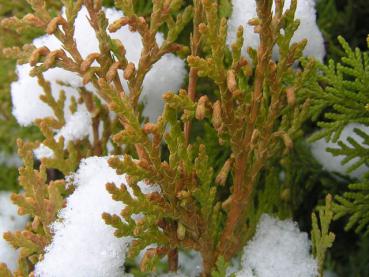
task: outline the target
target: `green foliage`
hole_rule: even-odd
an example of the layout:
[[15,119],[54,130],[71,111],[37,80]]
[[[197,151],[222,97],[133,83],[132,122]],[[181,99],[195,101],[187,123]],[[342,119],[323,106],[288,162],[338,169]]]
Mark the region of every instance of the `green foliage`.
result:
[[[0,72],[0,152],[15,153],[16,145],[16,138],[26,138],[33,139],[40,138],[36,128],[25,128],[19,127],[11,113],[10,84],[16,79],[15,72],[15,65],[16,61],[14,56],[9,53],[9,55],[3,50],[7,47],[20,47],[29,42],[34,38],[43,34],[37,29],[28,27],[28,28],[17,30],[17,25],[12,23],[9,18],[11,16],[15,16],[22,17],[32,11],[26,0],[17,0],[13,1],[8,1],[1,3],[0,10],[0,65],[1,63]],[[58,1],[53,1],[52,8],[60,7],[60,2]],[[59,2],[59,6],[56,4]]]
[[312,215],[312,228],[311,232],[312,244],[313,253],[318,262],[319,275],[322,277],[323,276],[324,266],[325,257],[327,249],[331,247],[335,239],[335,235],[331,232],[329,232],[329,227],[331,222],[333,218],[332,203],[332,196],[327,194],[326,202],[324,207],[319,207],[318,210],[319,216],[319,220],[314,212]]
[[9,166],[5,164],[0,164],[0,190],[11,191],[17,191],[18,187],[17,181],[18,172],[17,168],[13,166]]
[[[227,268],[229,265],[224,259],[222,256],[220,257],[219,257],[216,263],[216,269],[213,270],[211,274],[212,277],[226,277],[226,274]],[[233,274],[229,276],[231,277],[235,277],[237,275]]]
[[358,49],[352,50],[343,38],[339,36],[339,40],[345,52],[345,56],[341,58],[341,63],[336,63],[331,59],[327,66],[323,65],[319,68],[322,70],[321,82],[324,84],[324,89],[316,89],[311,96],[313,105],[312,110],[314,118],[317,118],[323,110],[326,121],[318,122],[318,126],[323,129],[314,135],[311,140],[319,139],[323,137],[327,139],[336,142],[345,126],[350,123],[354,123],[369,124],[369,111],[367,107],[368,92],[367,88],[368,84],[369,66],[369,56],[367,52],[363,52]]
[[367,0],[318,0],[316,5],[318,16],[318,24],[323,34],[326,43],[327,53],[329,58],[334,58],[336,59],[340,57],[344,54],[336,40],[339,35],[343,36],[349,43],[352,47],[358,47],[363,50],[366,48],[364,40],[368,33],[367,26],[367,20],[369,13],[369,8],[367,4]]
[[[105,98],[113,102],[112,109],[124,119],[124,130],[113,137],[117,144],[130,144],[138,149],[138,161],[131,155],[125,155],[124,159],[110,158],[110,165],[120,173],[128,173],[134,192],[133,198],[124,187],[118,187],[112,184],[107,187],[113,198],[128,205],[122,212],[121,216],[104,214],[104,221],[115,228],[117,237],[132,235],[136,238],[131,250],[133,255],[155,241],[160,243],[157,249],[150,249],[141,263],[144,269],[157,256],[169,254],[172,248],[198,249],[203,256],[205,274],[209,274],[220,256],[228,260],[238,252],[245,242],[244,235],[256,225],[256,219],[250,224],[242,220],[253,213],[251,204],[260,176],[270,160],[277,162],[293,148],[293,141],[302,136],[300,126],[307,119],[309,103],[299,97],[305,90],[309,90],[316,79],[316,68],[313,61],[308,61],[303,71],[298,73],[291,68],[295,60],[301,57],[306,41],[290,45],[290,40],[298,25],[293,18],[296,1],[285,15],[280,8],[275,22],[284,21],[284,34],[278,31],[283,25],[270,26],[269,18],[271,6],[260,4],[259,13],[260,20],[254,23],[260,28],[262,43],[269,46],[262,49],[255,64],[249,64],[240,53],[242,45],[242,28],[238,40],[233,48],[231,65],[226,62],[229,51],[225,45],[226,31],[226,20],[218,16],[219,10],[217,3],[210,1],[195,1],[193,9],[194,31],[191,47],[192,54],[187,58],[190,68],[188,91],[182,90],[177,94],[171,92],[164,95],[166,105],[162,117],[155,123],[148,123],[142,128],[134,111],[139,92],[137,84],[140,68],[136,69],[136,76],[130,80],[130,94],[123,96],[103,79],[98,81]],[[189,144],[187,129],[194,118],[199,121],[197,128],[206,126],[211,127],[221,149],[228,154],[216,169],[210,161],[207,145],[200,143],[208,138],[200,139],[194,144]],[[171,29],[174,25],[171,18],[159,18],[162,1],[155,1],[149,28],[155,31],[163,24],[169,29],[167,40],[163,45],[172,42]],[[208,78],[218,91],[213,95],[196,95],[196,81],[202,78]],[[153,193],[145,197],[135,188],[138,180],[144,180],[150,184],[159,184],[163,194]],[[270,194],[276,195],[276,205],[280,200],[279,187],[267,186],[261,205],[269,204],[266,196]],[[271,60],[272,52],[270,45],[279,43],[281,61],[277,64]],[[136,17],[129,1],[122,1],[121,5],[130,19]],[[184,29],[180,19],[185,17],[189,7],[177,16],[177,28]],[[137,223],[131,219],[131,215],[140,212],[146,216]],[[159,143],[164,143],[169,153],[168,158],[164,159]],[[200,41],[206,52],[201,54],[196,51]],[[225,264],[219,264],[218,270],[221,275]],[[270,174],[276,181],[277,172]],[[271,177],[267,177],[267,183],[271,184]],[[156,230],[158,224],[162,232]],[[148,53],[151,57],[156,53]]]
[[[341,59],[341,63],[336,63],[331,60],[328,66],[321,66],[322,74],[321,81],[324,85],[323,89],[315,91],[313,95],[313,107],[312,112],[316,118],[323,112],[325,120],[317,123],[323,129],[311,137],[312,140],[321,138],[325,138],[334,142],[338,141],[338,147],[326,149],[335,156],[343,156],[342,165],[352,161],[352,165],[348,169],[349,173],[364,165],[369,163],[369,135],[358,127],[353,130],[360,140],[349,137],[347,143],[339,140],[341,133],[346,126],[351,123],[359,123],[365,125],[369,124],[368,96],[369,96],[367,88],[369,84],[369,57],[368,52],[363,52],[358,49],[352,50],[344,39],[340,37],[339,40],[345,52],[345,56]],[[367,173],[363,178],[362,182],[349,185],[350,192],[346,192],[343,196],[336,196],[336,202],[334,205],[335,219],[345,216],[349,216],[349,220],[346,226],[346,231],[354,227],[357,233],[365,230],[369,222],[368,209],[369,200],[368,195]]]
[[227,18],[231,16],[232,11],[232,7],[231,0],[219,0],[219,16],[222,18]]
[[335,216],[335,220],[343,216],[349,216],[348,222],[345,228],[347,230],[354,228],[357,233],[364,232],[364,236],[369,234],[369,184],[367,181],[362,183],[350,184],[349,186],[350,192],[346,192],[343,196],[336,196],[336,202],[334,206]]
[[345,156],[341,163],[345,164],[352,161],[352,165],[347,169],[348,174],[353,171],[364,165],[368,164],[369,158],[369,135],[359,128],[355,128],[354,131],[358,138],[362,139],[361,143],[351,137],[347,138],[348,143],[343,142],[339,140],[337,148],[328,148],[327,151],[331,153],[335,156]]

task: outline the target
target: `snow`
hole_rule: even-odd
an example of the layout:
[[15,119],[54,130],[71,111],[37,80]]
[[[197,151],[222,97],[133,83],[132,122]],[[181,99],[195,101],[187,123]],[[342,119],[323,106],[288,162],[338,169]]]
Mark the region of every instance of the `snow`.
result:
[[85,277],[92,276],[111,277],[124,275],[124,262],[126,253],[130,238],[118,238],[113,235],[114,228],[105,224],[102,218],[102,213],[106,212],[114,214],[119,214],[124,207],[122,203],[112,200],[111,195],[105,190],[105,184],[109,182],[113,182],[119,185],[126,182],[124,175],[116,175],[115,170],[108,166],[107,158],[92,157],[82,161],[79,169],[72,178],[76,188],[75,192],[68,198],[66,208],[62,209],[59,214],[59,220],[52,225],[54,236],[51,244],[47,247],[44,260],[38,263],[35,270],[36,276],[46,276],[50,277],[65,276]]
[[50,148],[43,144],[39,144],[41,145],[33,151],[34,154],[37,159],[40,160],[44,158],[53,158],[54,156],[54,152]]
[[[90,113],[87,110],[85,106],[79,105],[76,112],[68,116],[68,120],[66,120],[66,124],[59,130],[56,133],[54,137],[56,141],[59,141],[60,137],[64,137],[64,148],[67,149],[69,141],[76,141],[84,139],[85,137],[89,137],[89,138],[92,143],[93,137],[92,122]],[[34,154],[36,158],[40,160],[43,158],[51,158],[55,156],[53,150],[41,143],[40,146],[34,150]]]
[[[323,60],[325,53],[324,42],[323,37],[316,23],[315,0],[299,0],[297,6],[295,17],[300,20],[300,25],[298,29],[295,33],[292,39],[292,43],[300,41],[305,38],[308,38],[308,43],[304,51],[304,56],[312,56],[321,61]],[[247,24],[250,19],[257,17],[256,10],[256,0],[232,0],[233,7],[233,11],[228,23],[229,28],[228,29],[227,43],[229,46],[236,40],[237,34],[237,29],[240,25],[244,25],[244,38],[243,55],[248,57],[247,50],[248,47],[257,48],[259,44],[259,35],[254,32],[254,27]],[[291,0],[285,0],[284,11],[290,7]],[[274,49],[274,58],[277,59],[278,55],[277,49]]]
[[[53,241],[46,249],[44,259],[36,265],[35,276],[44,277],[60,277],[64,276],[87,277],[94,276],[105,277],[124,276],[124,261],[131,238],[127,237],[119,238],[114,236],[114,228],[105,224],[101,216],[103,212],[114,214],[119,214],[124,207],[124,203],[114,201],[106,190],[104,185],[111,182],[117,185],[126,184],[125,175],[117,175],[115,170],[108,166],[108,157],[91,157],[81,161],[80,167],[74,175],[69,176],[66,180],[72,180],[77,189],[67,200],[66,208],[62,209],[58,215],[59,219],[51,226],[54,233]],[[149,186],[142,182],[137,183],[143,193],[158,191],[158,186]],[[127,187],[130,192],[131,188]]]
[[13,272],[16,269],[18,257],[18,251],[13,248],[8,242],[3,239],[3,233],[9,231],[16,231],[24,229],[25,225],[27,221],[27,217],[23,216],[19,216],[17,213],[17,206],[13,204],[10,198],[11,192],[0,192],[0,254],[0,263],[6,263]]
[[261,218],[257,227],[256,233],[251,241],[245,246],[241,263],[243,269],[237,273],[237,277],[283,277],[287,276],[302,277],[313,277],[317,276],[317,264],[313,257],[309,254],[310,244],[307,233],[300,232],[298,225],[290,220],[279,220],[265,214]]
[[[17,65],[17,69],[18,81],[11,83],[11,92],[13,107],[12,112],[20,125],[25,126],[31,125],[36,119],[44,118],[53,116],[53,112],[51,108],[40,99],[40,97],[43,93],[42,88],[38,84],[37,79],[29,76],[31,67],[29,64]],[[57,98],[61,89],[61,86],[57,84],[55,80],[52,83],[53,96]],[[50,75],[57,77],[61,75],[54,71],[58,70],[61,73],[65,73],[61,70],[56,69],[52,69],[47,72],[49,76],[46,79],[46,73],[45,76],[46,80],[51,81]]]
[[179,270],[180,274],[181,274],[188,277],[195,277],[200,276],[200,275],[203,270],[202,258],[199,252],[195,251],[186,252],[180,251],[179,252],[178,258]]
[[70,117],[63,128],[58,131],[55,137],[57,139],[62,136],[66,142],[72,141],[76,141],[82,139],[92,133],[92,123],[91,116],[85,107],[86,106],[79,106],[78,110],[73,114]]
[[[329,152],[326,151],[327,148],[338,148],[338,143],[328,142],[323,138],[319,140],[311,143],[311,150],[313,155],[320,163],[323,167],[325,169],[332,172],[337,172],[343,174],[347,173],[347,169],[354,163],[357,161],[357,158],[343,165],[341,163],[345,156],[342,155],[338,156],[334,156]],[[351,137],[356,140],[359,144],[363,144],[363,139],[354,133],[354,129],[359,128],[369,134],[369,127],[361,124],[348,124],[342,132],[340,136],[340,140],[347,144],[347,138]],[[367,165],[363,165],[354,171],[348,174],[350,176],[354,178],[361,178],[369,169]]]
[[[166,54],[151,69],[144,80],[141,100],[147,103],[144,113],[153,122],[161,113],[163,106],[161,95],[168,91],[177,91],[181,86],[186,73],[184,63],[181,59],[171,54]],[[29,76],[31,68],[29,64],[17,66],[18,81],[12,83],[11,89],[13,108],[13,114],[21,126],[29,126],[37,119],[53,116],[53,112],[48,105],[41,101],[39,97],[43,94],[43,90],[38,84],[37,79]],[[78,92],[77,88],[82,86],[82,79],[78,74],[58,68],[53,68],[44,73],[45,79],[51,83],[52,91],[53,96],[57,98],[61,90],[65,90],[67,97],[65,112],[68,118],[69,110],[69,105],[71,96],[78,96]],[[98,42],[94,32],[88,21],[88,17],[87,9],[83,7],[76,18],[75,29],[75,39],[79,50],[84,58],[91,53],[99,51]],[[126,26],[116,32],[109,35],[114,39],[120,39],[126,48],[126,57],[137,66],[141,54],[142,46],[141,38],[138,33],[130,32],[128,27]],[[52,35],[46,35],[34,40],[33,44],[37,47],[47,46],[51,51],[61,49],[63,45]],[[105,9],[108,18],[110,23],[124,15],[121,12],[114,9]],[[127,81],[123,79],[122,72],[119,73],[125,89],[128,90]],[[163,36],[160,32],[157,36],[157,41],[159,44],[163,42]],[[95,91],[91,84],[87,84],[87,88],[92,91]]]

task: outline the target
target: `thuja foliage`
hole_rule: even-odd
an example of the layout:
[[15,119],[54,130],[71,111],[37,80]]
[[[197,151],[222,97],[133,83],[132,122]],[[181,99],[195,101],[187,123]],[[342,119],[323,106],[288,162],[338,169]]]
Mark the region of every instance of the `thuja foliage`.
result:
[[335,235],[331,232],[329,232],[329,226],[333,218],[332,201],[332,196],[327,194],[326,202],[324,207],[320,207],[318,212],[319,216],[319,220],[315,213],[312,214],[312,229],[311,233],[313,249],[313,253],[318,260],[319,274],[321,276],[323,276],[324,264],[326,252],[328,248],[332,247],[333,241],[334,243]]
[[[341,155],[345,157],[342,161],[343,164],[352,162],[347,172],[351,172],[363,165],[368,164],[369,160],[368,152],[369,136],[360,126],[368,126],[368,105],[367,101],[368,93],[368,89],[369,59],[368,52],[363,52],[358,49],[352,50],[344,39],[340,37],[339,40],[346,55],[342,58],[341,63],[336,63],[331,60],[327,66],[322,66],[321,69],[323,73],[321,80],[324,84],[324,89],[315,91],[312,110],[317,117],[323,109],[325,120],[318,123],[322,130],[314,135],[312,139],[323,138],[330,140],[339,142],[336,148],[328,148],[329,152],[336,156]],[[337,196],[334,206],[336,220],[337,219],[344,216],[350,217],[345,229],[355,228],[356,232],[368,232],[368,225],[369,221],[368,214],[368,174],[366,173],[358,183],[350,184],[349,187],[350,191],[341,196]],[[349,137],[346,142],[340,140],[340,134],[348,123],[361,123],[354,131],[358,138]]]
[[[8,51],[3,51],[8,47],[22,46],[27,43],[30,43],[33,38],[42,34],[42,30],[35,28],[32,26],[26,26],[22,27],[13,25],[13,21],[9,19],[12,16],[24,17],[32,10],[29,4],[24,0],[18,0],[14,1],[3,1],[0,5],[0,30],[1,34],[0,39],[0,62],[1,66],[0,71],[0,123],[0,152],[15,153],[15,141],[17,137],[28,137],[34,140],[37,136],[37,130],[34,128],[19,128],[14,118],[11,113],[10,87],[10,83],[16,79],[15,70],[15,57]],[[60,9],[60,2],[56,1],[52,1],[54,4],[51,5],[50,9]],[[59,5],[55,4],[57,2],[59,3]]]
[[[43,164],[39,170],[35,170],[32,150],[34,146],[31,143],[25,144],[19,140],[18,146],[19,148],[19,154],[23,159],[24,165],[20,170],[19,182],[25,192],[21,194],[14,194],[12,197],[13,202],[19,206],[18,212],[22,215],[30,215],[33,219],[27,226],[25,230],[19,231],[13,233],[9,232],[4,234],[4,238],[16,248],[20,251],[18,266],[17,271],[13,274],[16,276],[27,276],[31,270],[33,264],[37,263],[46,246],[50,243],[52,237],[52,233],[50,229],[50,225],[56,218],[57,213],[64,204],[64,197],[67,193],[64,180],[57,180],[48,182],[47,177],[46,168]],[[13,276],[10,272],[4,265],[0,265],[0,273],[4,276]]]
[[[32,11],[31,5],[25,0],[18,0],[14,1],[2,1],[0,4],[0,62],[1,65],[0,70],[0,152],[4,155],[4,159],[9,159],[9,156],[16,154],[16,138],[22,138],[28,140],[34,140],[42,138],[38,129],[34,127],[22,127],[17,124],[12,114],[10,87],[11,82],[16,80],[15,68],[16,62],[16,55],[14,55],[15,47],[22,47],[23,45],[31,43],[33,39],[45,33],[45,31],[40,26],[34,25],[29,15]],[[16,182],[16,168],[7,164],[0,164],[0,190],[13,190],[18,188]],[[138,14],[147,16],[151,10],[151,1],[135,1],[135,8]],[[47,9],[51,15],[56,15],[60,10],[63,4],[61,0],[55,0],[51,1],[45,1]],[[104,6],[108,7],[114,5],[114,1],[103,1]],[[23,18],[23,23],[16,19],[17,18]]]
[[[134,111],[139,91],[135,89],[140,67],[130,81],[130,93],[123,95],[103,78],[98,81],[103,93],[112,100],[111,108],[124,118],[125,130],[114,136],[115,143],[134,144],[138,153],[138,160],[127,154],[124,159],[112,158],[109,163],[119,171],[127,173],[131,177],[132,187],[138,181],[143,179],[153,184],[160,184],[162,195],[154,193],[149,197],[143,198],[138,191],[133,199],[125,188],[109,184],[107,188],[115,200],[120,200],[129,205],[122,213],[124,220],[119,216],[104,214],[105,222],[115,227],[117,236],[135,236],[131,250],[134,255],[151,243],[157,243],[156,256],[148,252],[142,261],[159,255],[168,255],[170,270],[177,266],[174,259],[177,248],[195,249],[201,253],[204,263],[204,275],[209,275],[218,260],[222,257],[227,260],[237,254],[244,243],[244,235],[250,227],[246,220],[260,173],[265,167],[271,157],[281,156],[293,146],[293,139],[301,135],[300,127],[307,115],[308,102],[302,102],[298,97],[300,91],[308,88],[315,78],[314,63],[310,61],[299,74],[292,67],[293,63],[301,56],[305,41],[290,45],[290,39],[298,24],[293,18],[296,2],[283,14],[281,2],[276,2],[276,14],[271,13],[272,1],[258,1],[258,18],[252,22],[260,35],[261,44],[258,50],[250,52],[256,68],[240,55],[240,50],[243,42],[242,28],[239,29],[238,39],[233,45],[228,65],[226,61],[227,51],[225,46],[226,20],[218,17],[218,5],[211,1],[194,1],[194,29],[191,44],[191,55],[187,58],[190,68],[188,89],[175,94],[170,92],[164,95],[165,105],[163,114],[156,123],[148,123],[141,127]],[[230,155],[220,170],[216,173],[208,161],[206,145],[200,144],[197,150],[189,142],[192,119],[211,122],[218,135],[219,145],[230,149]],[[198,77],[209,77],[219,89],[215,99],[211,99],[205,94],[199,96],[196,92],[196,81]],[[163,6],[155,1],[150,26],[153,30],[165,22],[165,18],[155,18]],[[272,59],[272,49],[277,43],[280,47],[280,61],[276,64]],[[160,144],[163,140],[170,152],[168,161],[162,159]],[[139,222],[132,221],[131,215],[144,211],[146,217]],[[122,8],[129,17],[136,18],[130,6]],[[145,24],[134,26],[145,35]],[[228,192],[219,193],[225,184],[229,186]],[[200,51],[199,46],[202,42],[207,51]],[[171,38],[171,24],[168,24],[169,31],[167,40]],[[166,50],[158,48],[157,54]],[[228,174],[231,180],[226,184]],[[284,35],[279,31],[284,28]]]
[[363,50],[365,49],[365,38],[367,35],[367,24],[366,19],[369,14],[369,9],[366,0],[318,0],[317,2],[318,19],[318,23],[323,33],[327,45],[327,53],[329,57],[340,58],[344,53],[336,39],[339,36],[343,36],[349,43],[352,47],[358,47]]
[[[37,120],[37,125],[44,137],[42,144],[50,149],[55,155],[41,159],[40,168],[35,167],[31,152],[41,144],[19,141],[19,152],[24,161],[19,177],[24,193],[13,195],[13,200],[20,208],[20,213],[30,215],[31,221],[24,231],[6,234],[5,238],[21,252],[17,271],[13,273],[4,265],[0,265],[0,276],[26,276],[32,273],[35,264],[42,259],[45,249],[52,237],[50,226],[73,188],[66,187],[64,178],[49,180],[46,169],[56,169],[66,176],[75,172],[81,159],[86,157],[108,155],[108,141],[114,141],[114,150],[108,164],[120,174],[126,174],[132,195],[124,185],[110,183],[105,186],[114,199],[126,205],[120,215],[103,213],[106,224],[113,226],[117,237],[133,237],[129,255],[136,258],[140,251],[147,249],[139,265],[142,271],[152,271],[158,259],[167,256],[169,271],[176,271],[178,264],[178,249],[197,250],[203,258],[203,276],[224,276],[227,263],[238,254],[254,231],[258,218],[264,210],[290,216],[295,204],[290,198],[300,193],[289,180],[295,173],[292,161],[294,144],[300,144],[303,133],[301,127],[308,118],[311,101],[305,97],[317,89],[317,64],[309,58],[296,70],[307,40],[291,44],[291,39],[299,24],[295,19],[296,1],[283,13],[283,1],[257,0],[257,17],[249,22],[260,36],[260,47],[248,51],[249,59],[242,55],[243,27],[239,27],[237,38],[230,49],[226,46],[227,22],[224,16],[229,14],[229,2],[208,0],[182,1],[155,0],[146,6],[141,1],[117,0],[114,6],[124,12],[123,17],[109,25],[101,1],[84,0],[74,1],[61,1],[66,10],[64,18],[53,11],[53,4],[40,0],[29,0],[33,11],[22,18],[9,19],[20,31],[30,25],[36,26],[40,31],[53,35],[64,45],[62,49],[51,51],[47,47],[37,48],[30,45],[5,50],[21,63],[29,62],[32,67],[31,75],[36,77],[44,92],[41,99],[52,108],[55,117]],[[178,92],[166,92],[163,97],[165,104],[163,113],[156,122],[143,121],[139,101],[145,76],[153,65],[168,52],[186,56],[189,71],[187,86]],[[82,76],[85,85],[92,84],[98,96],[84,87],[79,90],[79,98],[72,98],[69,108],[72,114],[76,112],[77,104],[83,105],[94,116],[92,122],[93,138],[66,142],[63,137],[55,138],[54,132],[61,129],[65,123],[66,95],[62,90],[57,98],[52,95],[50,83],[45,79],[43,73],[52,68],[62,68]],[[99,51],[83,58],[76,45],[74,38],[76,16],[84,4],[87,9],[89,20],[99,42]],[[110,34],[127,25],[142,37],[143,49],[137,66],[127,60],[123,41],[111,39]],[[332,235],[326,230],[332,216],[327,205],[319,217],[321,225],[320,231],[315,216],[313,232],[316,255],[322,264],[325,252],[332,242]],[[150,185],[159,185],[161,192],[143,194],[136,183],[143,180]],[[189,45],[182,44],[179,40],[190,26],[192,30]],[[280,186],[278,176],[284,169],[287,175],[286,186]],[[160,46],[154,37],[163,29],[166,33],[164,41]],[[273,46],[279,46],[279,62],[272,59]],[[119,76],[121,70],[129,87],[125,89]],[[193,138],[197,133],[206,133],[205,137]],[[213,90],[199,90],[201,82],[205,87]],[[135,214],[144,215],[138,220],[133,219]],[[109,117],[110,112],[114,112],[117,117]]]
[[20,35],[8,28],[4,19],[10,15],[22,16],[31,10],[30,9],[26,1],[8,1],[8,2],[0,4],[0,34],[1,32],[0,41],[0,125],[0,151],[3,156],[4,162],[0,164],[0,190],[8,190],[16,188],[16,179],[17,169],[5,163],[5,161],[9,155],[15,153],[15,138],[20,137],[26,137],[35,138],[35,128],[19,128],[11,113],[10,84],[16,78],[14,70],[15,66],[15,60],[5,56],[3,52],[4,48],[17,45],[21,45],[30,41],[31,38],[38,34],[38,32],[31,29],[26,33]]

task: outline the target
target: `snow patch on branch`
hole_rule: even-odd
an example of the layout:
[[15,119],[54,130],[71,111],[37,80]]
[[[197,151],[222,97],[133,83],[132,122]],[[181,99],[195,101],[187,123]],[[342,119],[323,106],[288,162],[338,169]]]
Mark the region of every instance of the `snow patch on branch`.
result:
[[58,131],[55,137],[58,141],[58,138],[63,137],[66,143],[70,141],[75,141],[80,140],[92,133],[92,122],[90,114],[84,106],[80,106],[76,112],[70,116],[69,120],[68,120],[63,128]]
[[[300,25],[292,39],[292,43],[300,41],[305,38],[309,40],[304,51],[304,55],[315,57],[317,60],[322,61],[325,55],[325,50],[323,37],[316,23],[316,19],[315,0],[299,0],[297,3],[297,7],[295,17],[300,20]],[[256,0],[232,0],[233,7],[233,11],[228,23],[229,28],[228,29],[227,43],[229,46],[236,40],[238,28],[241,24],[244,28],[244,36],[243,55],[247,56],[247,48],[249,47],[257,49],[260,42],[258,34],[254,32],[254,27],[247,24],[250,19],[257,17],[256,8]],[[290,8],[291,0],[286,0],[284,6],[284,11]],[[276,60],[278,57],[278,50],[274,49],[273,56]]]
[[[106,224],[102,218],[102,213],[119,214],[125,205],[120,202],[114,201],[104,186],[108,183],[113,183],[118,186],[125,185],[131,194],[132,190],[127,184],[125,175],[118,175],[114,169],[109,166],[107,157],[91,157],[81,161],[80,167],[76,173],[65,178],[72,181],[76,188],[75,192],[67,198],[66,207],[59,212],[58,219],[51,227],[54,233],[53,241],[46,249],[44,259],[36,265],[35,274],[39,277],[62,277],[67,276],[86,277],[97,276],[102,277],[127,276],[124,270],[124,261],[131,241],[130,237],[118,238],[114,236],[114,228]],[[148,193],[161,190],[156,186],[148,185],[139,181],[138,185],[143,193]]]
[[257,227],[256,233],[252,240],[245,246],[242,261],[242,270],[236,274],[237,277],[282,277],[290,276],[311,277],[317,276],[317,264],[315,260],[310,254],[310,242],[307,233],[301,232],[296,224],[290,220],[278,220],[268,215],[263,215]]
[[[144,79],[141,97],[141,101],[145,102],[144,116],[149,117],[150,121],[155,121],[162,111],[163,107],[162,94],[168,91],[178,91],[182,85],[184,77],[186,73],[184,62],[179,58],[172,54],[166,54],[153,66]],[[17,66],[18,81],[12,83],[11,90],[13,109],[13,114],[21,126],[29,126],[37,119],[45,118],[54,116],[50,107],[39,98],[44,92],[39,85],[36,78],[29,76],[31,69],[29,64]],[[81,76],[73,72],[70,72],[60,68],[52,68],[44,73],[45,79],[50,82],[53,96],[57,99],[61,90],[65,91],[67,98],[65,109],[66,117],[70,114],[69,107],[71,96],[78,97],[78,88],[83,86]],[[75,38],[77,46],[83,58],[86,58],[88,54],[95,52],[99,52],[99,45],[95,33],[89,23],[87,9],[83,7],[76,18],[75,25]],[[138,33],[130,31],[127,25],[116,32],[110,34],[111,38],[121,40],[126,50],[126,56],[129,61],[134,63],[137,68],[143,46],[142,45],[141,37]],[[52,35],[46,35],[34,40],[33,44],[37,47],[47,46],[51,51],[62,49],[62,45],[58,39]],[[110,23],[122,17],[123,13],[114,9],[105,9],[106,14]],[[129,91],[127,81],[123,79],[123,72],[119,71],[120,78],[126,91]],[[159,45],[164,41],[163,34],[159,33],[156,38]],[[85,87],[90,91],[94,92],[95,88],[90,84]],[[65,10],[62,15],[65,17]]]
[[117,175],[115,170],[108,166],[107,158],[92,157],[82,161],[79,169],[76,174],[72,176],[73,181],[76,186],[76,190],[67,200],[66,208],[62,209],[59,214],[59,220],[52,225],[54,236],[51,244],[46,248],[46,252],[43,260],[37,264],[35,270],[36,276],[60,277],[65,276],[72,276],[83,277],[98,276],[105,277],[124,276],[124,262],[128,246],[131,240],[130,238],[118,238],[114,236],[114,229],[110,226],[106,225],[102,218],[102,213],[106,212],[114,214],[119,214],[123,207],[122,203],[112,200],[111,195],[105,190],[105,184],[109,182],[113,182],[118,185],[127,183],[124,175]]

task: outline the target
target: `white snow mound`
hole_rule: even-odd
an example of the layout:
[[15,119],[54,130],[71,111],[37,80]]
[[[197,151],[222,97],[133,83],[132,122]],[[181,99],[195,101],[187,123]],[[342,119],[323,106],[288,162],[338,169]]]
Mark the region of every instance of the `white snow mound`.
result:
[[243,269],[237,273],[237,277],[284,277],[288,276],[295,277],[313,277],[317,276],[317,264],[315,260],[310,254],[310,242],[307,233],[301,232],[296,224],[290,220],[279,220],[267,215],[263,215],[257,227],[256,233],[252,240],[245,246],[241,263]]
[[[300,20],[300,25],[292,38],[292,42],[298,42],[305,38],[308,39],[308,43],[304,51],[304,55],[315,57],[317,60],[322,61],[325,55],[325,50],[323,37],[316,23],[316,19],[315,0],[299,0],[297,3],[297,7],[295,17]],[[256,8],[256,0],[232,0],[233,7],[233,11],[228,23],[228,30],[227,43],[229,46],[236,40],[237,34],[237,29],[241,24],[244,28],[244,38],[243,55],[248,57],[247,48],[250,47],[256,49],[260,42],[258,34],[254,32],[254,27],[247,24],[250,19],[257,17]],[[285,0],[284,9],[287,10],[290,6],[291,0]],[[274,49],[274,58],[278,59],[278,53],[277,49]]]

